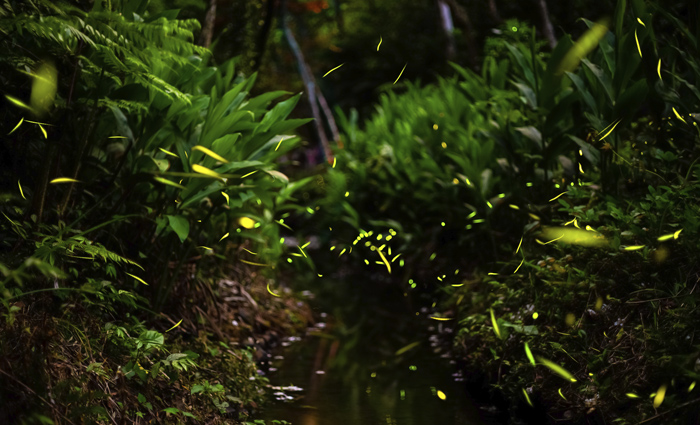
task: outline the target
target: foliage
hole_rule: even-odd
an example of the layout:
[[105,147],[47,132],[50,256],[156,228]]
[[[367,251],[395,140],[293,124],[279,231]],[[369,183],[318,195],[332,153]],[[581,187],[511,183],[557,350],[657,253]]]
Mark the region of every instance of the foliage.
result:
[[[32,420],[27,413],[33,410],[62,421],[109,420],[115,412],[121,417],[157,419],[169,415],[193,418],[184,405],[168,406],[162,393],[189,388],[189,395],[211,401],[213,411],[243,419],[263,399],[261,389],[266,380],[257,377],[252,354],[226,346],[203,357],[206,335],[200,343],[166,338],[160,313],[179,315],[193,326],[220,295],[206,278],[215,275],[225,261],[241,261],[250,276],[263,276],[251,268],[274,269],[284,250],[279,231],[283,218],[303,209],[290,203],[308,180],[292,181],[276,169],[276,161],[300,141],[289,132],[309,120],[287,120],[300,95],[279,101],[288,92],[276,91],[248,97],[257,75],[246,77],[236,72],[235,58],[216,66],[206,64],[211,52],[192,43],[197,21],[177,19],[177,10],[151,14],[147,10],[148,0],[109,1],[95,1],[91,7],[79,8],[67,2],[4,2],[0,7],[0,73],[6,106],[1,113],[4,125],[0,157],[7,163],[0,172],[3,185],[0,223],[0,293],[3,340],[0,350],[4,374],[13,384],[2,389],[3,421]],[[72,407],[62,411],[42,401],[54,397]],[[225,379],[198,370],[202,366],[225,372]],[[50,359],[61,357],[67,366],[59,374]],[[201,301],[201,305],[185,310],[181,302]],[[118,402],[111,398],[109,387],[118,387]],[[46,383],[59,377],[63,382],[55,388]],[[199,264],[212,268],[204,273],[194,272]],[[11,392],[23,393],[10,404]]]
[[[376,252],[399,253],[408,260],[398,279],[407,291],[422,283],[434,293],[448,295],[440,310],[460,320],[455,352],[473,370],[484,370],[496,389],[525,405],[522,393],[531,394],[536,406],[553,406],[552,414],[580,418],[599,410],[606,420],[626,423],[650,418],[662,402],[661,415],[685,408],[697,375],[694,362],[697,354],[689,329],[696,327],[694,273],[697,264],[698,134],[694,110],[698,109],[696,59],[677,48],[682,37],[694,49],[698,38],[674,13],[654,2],[619,2],[612,22],[580,20],[588,29],[576,40],[566,34],[551,53],[543,53],[533,35],[518,42],[493,41],[480,75],[454,65],[460,78],[451,77],[423,87],[409,83],[404,94],[384,93],[371,119],[359,124],[357,112],[338,113],[345,137],[334,167],[329,168],[318,186],[324,195],[321,209],[329,214],[324,225],[333,225],[330,250],[346,249],[379,272],[384,268]],[[633,401],[635,394],[654,394],[662,387],[653,404]],[[525,342],[538,359],[535,373],[523,347]],[[597,248],[579,246],[585,240],[596,240]],[[563,386],[562,376],[578,379]],[[674,378],[666,393],[664,381]],[[338,225],[341,219],[351,230]]]
[[[470,365],[500,374],[494,387],[525,404],[521,390],[531,393],[539,405],[557,406],[551,412],[569,411],[569,421],[597,411],[607,422],[635,423],[658,414],[680,420],[690,414],[685,409],[698,376],[695,365],[697,351],[687,330],[696,327],[693,269],[697,263],[697,203],[700,185],[696,165],[698,136],[692,117],[679,112],[678,84],[686,87],[685,68],[672,66],[667,74],[662,64],[653,74],[643,72],[644,61],[671,65],[687,58],[675,55],[675,49],[657,50],[654,45],[674,42],[663,37],[641,2],[632,2],[632,17],[622,30],[621,23],[629,18],[623,1],[618,9],[616,33],[606,32],[594,54],[582,60],[583,78],[567,73],[581,97],[584,113],[592,128],[607,116],[610,123],[621,122],[610,134],[610,142],[590,144],[577,139],[567,130],[564,135],[575,140],[595,169],[584,166],[587,184],[571,186],[548,207],[536,212],[549,218],[553,235],[577,226],[604,241],[603,248],[586,248],[559,242],[536,230],[545,223],[536,220],[525,227],[515,258],[503,265],[498,273],[492,273],[455,290],[444,308],[459,308],[460,330],[454,344]],[[579,382],[564,384],[560,377],[543,369],[534,374],[523,349],[524,342],[535,353],[547,353],[548,358],[537,362],[537,370],[543,365],[570,371]],[[684,135],[668,143],[658,137],[665,129]],[[671,36],[688,30],[678,19],[669,18],[677,27]],[[652,120],[636,115],[639,105],[652,115]],[[688,90],[684,92],[690,109],[698,106]],[[497,319],[493,325],[484,312],[492,307]],[[641,400],[660,393],[652,405]],[[505,336],[496,337],[496,323]],[[657,51],[661,58],[645,59]],[[672,116],[662,121],[657,118],[662,114]],[[651,8],[660,13],[659,5],[652,3]]]

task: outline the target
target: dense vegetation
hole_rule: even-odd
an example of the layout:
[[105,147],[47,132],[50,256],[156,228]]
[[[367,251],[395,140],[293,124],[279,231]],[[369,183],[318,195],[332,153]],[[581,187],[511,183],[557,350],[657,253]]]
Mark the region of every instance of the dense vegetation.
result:
[[[208,65],[209,51],[191,43],[198,21],[177,19],[177,11],[148,14],[145,1],[97,2],[88,10],[59,2],[5,2],[2,6],[1,73],[4,93],[2,154],[3,222],[0,232],[2,251],[0,294],[3,305],[1,356],[1,423],[58,421],[109,421],[139,418],[179,422],[185,417],[242,419],[262,400],[265,378],[256,373],[254,349],[266,333],[292,332],[306,321],[283,303],[257,297],[264,309],[244,294],[274,285],[272,270],[284,249],[279,230],[286,216],[300,207],[288,202],[304,181],[290,182],[274,163],[300,140],[287,133],[307,120],[286,120],[299,98],[281,90],[249,97],[255,77],[237,74],[233,59],[216,66]],[[230,325],[246,309],[250,310],[245,323]],[[229,344],[247,341],[250,349]],[[222,303],[233,296],[240,301]]]
[[[580,1],[565,11],[553,6],[553,21],[571,33],[558,37],[517,6],[488,10],[489,20],[472,25],[475,9],[447,1],[459,27],[442,34],[436,7],[411,0],[380,33],[376,29],[395,6],[389,2],[275,2],[223,3],[222,10],[241,9],[239,29],[202,28],[205,2],[95,1],[81,8],[72,2],[5,0],[0,5],[0,79],[3,89],[0,191],[0,423],[213,422],[250,421],[265,398],[266,378],[257,372],[268,347],[285,334],[297,332],[313,320],[308,310],[280,291],[282,272],[294,272],[286,281],[354,273],[389,282],[432,306],[425,320],[450,321],[456,331],[443,337],[458,365],[504,401],[500,407],[534,423],[559,420],[618,423],[689,418],[694,411],[699,347],[694,341],[700,258],[698,111],[700,105],[697,6],[619,0],[608,17],[574,20],[572,9],[586,16],[593,2]],[[314,128],[300,131],[321,145],[329,165],[298,171],[300,137],[294,133],[312,121]],[[318,236],[326,254],[312,253],[310,236]],[[314,79],[309,63],[325,69],[326,79]],[[421,35],[427,21],[438,37]],[[293,112],[302,98],[310,112]],[[279,90],[282,83],[305,95]],[[170,3],[186,7],[182,16]]]
[[[698,135],[696,118],[698,65],[692,54],[677,47],[681,41],[696,47],[697,33],[658,4],[619,1],[613,19],[596,23],[583,19],[589,30],[576,41],[565,35],[550,53],[532,36],[524,42],[490,39],[494,55],[486,56],[479,75],[453,64],[457,74],[426,86],[408,84],[404,94],[384,93],[371,118],[360,124],[357,113],[339,114],[345,149],[337,151],[337,165],[323,178],[331,187],[323,207],[354,227],[369,249],[356,248],[351,254],[376,273],[389,268],[382,253],[391,253],[391,266],[398,269],[405,289],[442,295],[433,316],[458,321],[452,352],[468,372],[485,371],[480,378],[507,397],[512,414],[537,421],[564,420],[634,423],[642,419],[692,417],[698,346],[694,342],[698,253]],[[347,241],[334,249],[351,249],[357,242]]]

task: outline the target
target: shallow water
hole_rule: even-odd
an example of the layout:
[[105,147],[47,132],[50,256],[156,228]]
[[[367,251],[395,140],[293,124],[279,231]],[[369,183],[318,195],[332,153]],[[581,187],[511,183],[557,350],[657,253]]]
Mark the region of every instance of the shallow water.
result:
[[[475,406],[466,392],[464,384],[447,357],[441,359],[434,334],[447,323],[428,320],[428,309],[415,308],[397,288],[354,283],[354,293],[335,293],[330,305],[343,301],[332,316],[327,316],[328,323],[320,323],[299,341],[284,343],[289,346],[282,350],[274,361],[268,376],[279,400],[265,410],[264,420],[285,420],[295,425],[419,425],[482,424],[482,411]],[[319,304],[328,303],[327,298],[319,297]]]

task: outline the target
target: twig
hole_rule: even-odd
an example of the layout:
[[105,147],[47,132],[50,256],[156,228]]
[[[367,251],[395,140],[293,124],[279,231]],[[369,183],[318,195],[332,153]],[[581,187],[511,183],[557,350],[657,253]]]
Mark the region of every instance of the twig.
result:
[[678,410],[691,404],[700,401],[700,398],[698,398],[682,404],[674,408],[649,418],[637,423],[637,425],[639,425],[648,422],[665,415],[671,412]]

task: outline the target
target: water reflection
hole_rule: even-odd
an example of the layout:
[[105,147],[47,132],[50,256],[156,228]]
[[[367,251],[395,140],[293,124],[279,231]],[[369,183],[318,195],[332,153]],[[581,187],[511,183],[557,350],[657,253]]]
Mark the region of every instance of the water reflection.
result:
[[[327,323],[317,324],[301,342],[295,342],[284,351],[284,359],[272,363],[277,370],[268,376],[279,394],[277,403],[266,410],[266,419],[285,419],[295,425],[331,425],[382,424],[392,425],[481,424],[479,413],[465,392],[460,377],[440,355],[428,329],[432,324],[437,332],[437,326],[428,319],[429,311],[420,312],[396,286],[358,281],[351,284],[332,284],[318,290],[317,298],[321,305],[337,306]],[[292,385],[304,391],[287,391],[281,388]],[[336,291],[328,291],[329,286]]]

